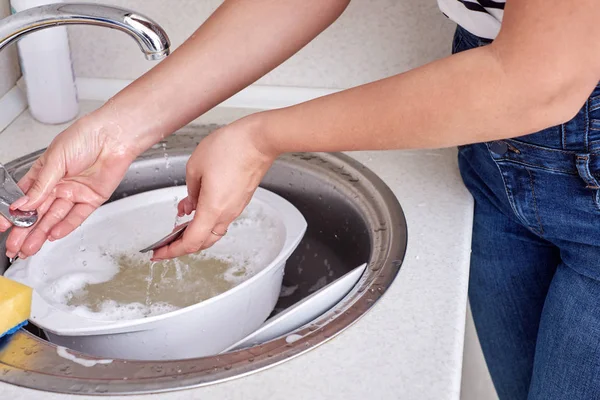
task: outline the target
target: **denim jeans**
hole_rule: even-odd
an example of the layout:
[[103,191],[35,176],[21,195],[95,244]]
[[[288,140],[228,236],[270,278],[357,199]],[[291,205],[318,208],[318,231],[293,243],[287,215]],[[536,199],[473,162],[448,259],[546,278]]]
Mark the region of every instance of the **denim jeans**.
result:
[[[600,399],[600,85],[592,93],[577,115],[569,122],[518,138],[461,146],[459,150],[459,167],[465,184],[473,196],[475,203],[469,296],[476,328],[497,393],[502,400]],[[458,27],[453,44],[453,53],[490,43]]]

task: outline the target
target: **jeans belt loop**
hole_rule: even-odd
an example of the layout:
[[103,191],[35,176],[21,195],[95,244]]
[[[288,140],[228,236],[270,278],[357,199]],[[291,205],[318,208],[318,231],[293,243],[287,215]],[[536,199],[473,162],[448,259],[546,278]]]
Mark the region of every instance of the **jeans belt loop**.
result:
[[586,184],[586,188],[591,189],[600,189],[600,184],[596,178],[592,174],[589,167],[590,161],[590,154],[576,154],[576,165],[579,176],[583,179]]

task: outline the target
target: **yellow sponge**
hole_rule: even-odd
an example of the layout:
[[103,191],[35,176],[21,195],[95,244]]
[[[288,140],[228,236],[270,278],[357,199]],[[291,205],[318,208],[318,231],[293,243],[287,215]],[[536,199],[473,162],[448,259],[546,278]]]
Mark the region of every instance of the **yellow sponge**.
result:
[[29,287],[1,276],[0,277],[0,337],[12,333],[22,326],[26,324],[31,312],[32,293],[32,289]]

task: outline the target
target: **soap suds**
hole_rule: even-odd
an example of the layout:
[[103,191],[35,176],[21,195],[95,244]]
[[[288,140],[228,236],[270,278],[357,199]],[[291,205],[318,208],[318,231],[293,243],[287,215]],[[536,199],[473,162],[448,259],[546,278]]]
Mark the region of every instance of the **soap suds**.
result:
[[319,290],[325,286],[327,285],[327,276],[323,276],[319,278],[316,283],[309,288],[308,292],[311,293]]
[[99,364],[110,364],[114,361],[111,359],[96,359],[94,360],[90,359],[86,359],[80,358],[68,352],[67,348],[61,346],[57,346],[57,354],[61,357],[65,359],[69,360],[85,367],[93,367]]
[[286,297],[290,296],[295,293],[299,286],[297,285],[290,286],[286,286],[282,285],[281,291],[279,297]]
[[295,342],[302,338],[303,336],[296,334],[291,334],[286,337],[286,343],[290,344]]
[[[113,220],[105,219],[85,228],[85,235],[70,241],[68,237],[60,241],[50,243],[45,252],[28,263],[22,262],[11,267],[11,275],[28,283],[47,301],[56,307],[90,319],[109,321],[137,319],[163,314],[198,303],[227,291],[253,276],[269,264],[278,253],[284,237],[280,223],[265,212],[260,204],[251,203],[244,212],[230,226],[227,235],[209,249],[197,253],[159,262],[150,262],[151,254],[142,254],[136,251],[164,234],[164,228],[157,228],[147,223],[136,231],[136,222],[145,217],[152,221],[162,217],[156,214],[156,208],[145,211],[133,210],[130,215],[126,213]],[[174,221],[171,210],[178,203],[169,199],[170,222]]]

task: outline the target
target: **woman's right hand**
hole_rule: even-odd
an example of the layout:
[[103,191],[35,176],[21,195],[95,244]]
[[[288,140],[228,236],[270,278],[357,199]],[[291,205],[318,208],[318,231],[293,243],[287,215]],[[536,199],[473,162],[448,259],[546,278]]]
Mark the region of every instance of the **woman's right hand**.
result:
[[[48,148],[18,183],[26,196],[14,202],[11,208],[25,211],[38,210],[38,222],[31,228],[13,228],[6,241],[7,256],[13,258],[17,255],[21,258],[25,258],[38,252],[46,240],[53,241],[64,237],[77,228],[89,215],[109,198],[121,181],[131,163],[137,155],[132,146],[128,146],[127,136],[118,125],[103,123],[92,114],[80,119],[56,137]],[[4,232],[10,228],[11,224],[0,216],[0,231]]]

